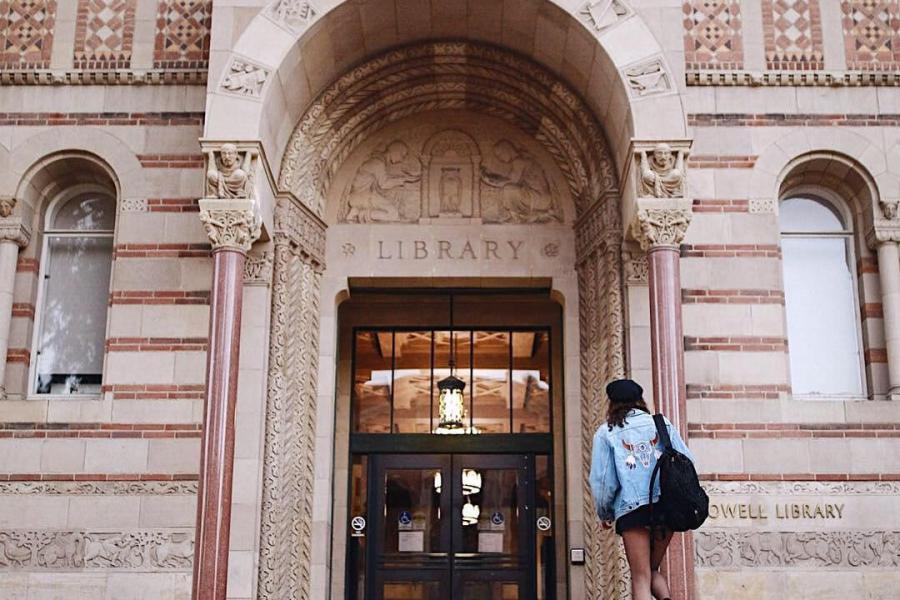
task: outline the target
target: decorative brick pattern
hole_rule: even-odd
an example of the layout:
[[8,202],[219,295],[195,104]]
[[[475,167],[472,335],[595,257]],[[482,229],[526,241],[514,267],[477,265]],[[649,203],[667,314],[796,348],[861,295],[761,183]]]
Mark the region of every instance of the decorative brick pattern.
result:
[[841,7],[843,14],[842,20],[846,58],[848,69],[863,70],[897,70],[900,65],[900,36],[898,32],[900,13],[900,0],[841,0]]
[[133,291],[113,291],[110,297],[110,305],[204,305],[209,304],[210,295],[208,291],[131,290]]
[[822,127],[833,126],[856,127],[874,126],[885,127],[900,127],[900,114],[803,114],[767,113],[763,114],[743,113],[729,113],[725,114],[705,113],[694,113],[688,115],[688,124],[695,127],[780,127]]
[[203,155],[199,154],[173,154],[169,155],[151,154],[141,155],[136,155],[143,168],[201,168],[205,165]]
[[208,244],[196,244],[184,243],[182,244],[119,244],[114,251],[114,259],[133,258],[184,258],[201,257],[208,258],[212,247]]
[[781,394],[790,393],[790,386],[784,385],[724,385],[692,384],[686,385],[687,399],[742,400],[777,400]]
[[110,352],[159,352],[206,351],[208,347],[208,342],[206,338],[128,338],[120,337],[107,339],[105,348]]
[[24,69],[33,69],[48,68],[50,64],[56,7],[56,0],[0,0],[0,67]]
[[745,168],[749,169],[754,167],[758,157],[750,155],[697,155],[691,156],[688,160],[688,166],[692,168],[702,169],[706,168],[715,169],[732,169]]
[[690,438],[725,439],[779,438],[900,438],[900,425],[887,423],[817,423],[813,424],[783,423],[689,423],[688,428]]
[[203,113],[193,112],[182,112],[115,113],[111,112],[97,113],[74,112],[70,113],[36,113],[14,112],[0,112],[0,126],[54,126],[58,125],[75,126],[203,126]]
[[740,4],[738,0],[686,0],[683,4],[685,34],[684,38],[686,67],[690,70],[721,69],[743,69],[743,48],[741,24]]
[[701,337],[684,336],[684,351],[745,352],[787,352],[787,340],[783,338],[773,337],[745,336]]
[[762,9],[767,69],[808,70],[824,69],[824,62],[821,19],[818,0],[762,0]]
[[76,24],[76,35],[74,49],[74,67],[80,69],[125,69],[130,67],[135,23],[135,10],[136,0],[80,0]]
[[210,44],[210,31],[212,4],[211,0],[160,0],[158,6],[157,25],[154,56],[154,65],[158,68],[194,69],[207,67]]
[[733,289],[682,289],[682,303],[687,304],[695,304],[699,303],[714,304],[784,304],[785,298],[782,290]]
[[684,243],[681,247],[681,256],[685,258],[768,258],[781,258],[780,246],[765,244],[760,245],[748,244],[700,244],[692,245]]

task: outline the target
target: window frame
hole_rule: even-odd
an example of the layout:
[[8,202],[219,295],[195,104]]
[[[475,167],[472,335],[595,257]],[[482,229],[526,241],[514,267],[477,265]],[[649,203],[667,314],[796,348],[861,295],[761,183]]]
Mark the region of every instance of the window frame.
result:
[[[867,373],[865,361],[866,348],[861,317],[861,301],[860,274],[858,269],[856,216],[851,209],[851,202],[832,190],[814,185],[798,185],[790,188],[780,196],[779,207],[785,202],[797,198],[807,198],[821,203],[836,213],[843,222],[844,228],[840,231],[783,231],[781,225],[780,209],[777,222],[780,248],[784,239],[845,239],[845,257],[851,273],[852,296],[853,300],[852,313],[855,326],[858,360],[857,365],[861,386],[860,394],[820,393],[798,393],[793,391],[793,382],[790,367],[790,356],[793,346],[788,335],[787,314],[787,300],[785,296],[784,313],[785,336],[788,343],[788,382],[791,387],[791,396],[796,399],[821,401],[834,400],[838,401],[868,399],[872,386]],[[787,284],[782,256],[781,261],[782,290],[786,293]]]
[[[44,327],[43,316],[47,291],[47,273],[50,263],[50,251],[49,242],[51,237],[74,238],[101,238],[113,240],[113,255],[115,246],[115,235],[118,216],[118,205],[117,194],[103,185],[86,183],[72,186],[58,193],[47,204],[41,220],[41,244],[34,317],[26,396],[30,400],[64,399],[69,400],[94,400],[102,397],[102,392],[79,394],[42,394],[37,391],[38,359],[40,355],[40,341]],[[113,229],[91,230],[57,229],[51,226],[57,211],[67,202],[75,197],[92,193],[106,196],[112,201],[115,212],[113,219]],[[110,311],[107,306],[103,337],[106,341],[109,325]],[[106,295],[109,295],[113,283],[112,276],[115,258],[111,257],[109,288]],[[101,371],[101,387],[105,375],[106,353],[104,349]]]

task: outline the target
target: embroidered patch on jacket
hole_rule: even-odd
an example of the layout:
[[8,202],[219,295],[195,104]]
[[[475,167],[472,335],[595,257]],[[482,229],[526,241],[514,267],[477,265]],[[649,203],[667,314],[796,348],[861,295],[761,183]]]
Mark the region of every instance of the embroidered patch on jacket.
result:
[[651,441],[639,441],[632,444],[622,439],[622,444],[629,453],[625,460],[626,466],[630,469],[636,469],[638,459],[644,468],[649,468],[651,460],[651,455],[658,459],[660,454],[656,449],[656,445],[658,441],[658,433]]

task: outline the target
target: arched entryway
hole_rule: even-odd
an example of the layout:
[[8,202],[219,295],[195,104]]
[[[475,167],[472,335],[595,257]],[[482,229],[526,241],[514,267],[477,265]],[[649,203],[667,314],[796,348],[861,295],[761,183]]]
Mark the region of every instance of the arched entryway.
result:
[[[618,545],[598,528],[584,480],[592,435],[600,420],[603,384],[626,371],[621,261],[624,216],[633,212],[632,138],[682,139],[685,131],[681,100],[654,36],[622,1],[568,11],[550,2],[510,2],[498,12],[470,3],[459,16],[460,2],[432,2],[425,26],[421,9],[378,2],[342,3],[327,12],[305,2],[274,2],[250,23],[224,59],[221,79],[209,87],[206,140],[238,140],[260,153],[257,194],[265,229],[275,244],[258,577],[258,597],[322,597],[340,572],[342,558],[321,541],[334,526],[331,501],[337,482],[334,453],[334,412],[335,318],[337,299],[347,294],[350,279],[414,279],[420,285],[509,285],[509,280],[547,280],[564,305],[566,369],[567,534],[569,546],[586,548],[586,564],[572,580],[572,597],[612,597],[626,586]],[[528,260],[497,262],[486,269],[459,261],[416,263],[415,253],[388,264],[384,243],[406,242],[407,252],[431,248],[429,259],[463,254],[474,231],[496,231],[501,240],[478,234],[478,241],[501,244],[526,239],[534,249]],[[518,174],[512,194],[488,188],[493,169],[482,163],[529,164],[544,170],[527,184]],[[410,161],[416,163],[402,187],[404,200],[364,183],[380,169],[401,172]],[[447,171],[432,169],[446,159]],[[545,44],[552,37],[562,52]]]

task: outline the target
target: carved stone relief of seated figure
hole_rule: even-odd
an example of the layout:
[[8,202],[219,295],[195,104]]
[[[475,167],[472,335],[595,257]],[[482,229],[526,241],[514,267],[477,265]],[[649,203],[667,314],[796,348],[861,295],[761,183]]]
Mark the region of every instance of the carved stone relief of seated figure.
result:
[[541,165],[526,150],[516,147],[511,141],[503,139],[497,142],[493,148],[496,172],[489,167],[482,167],[481,179],[483,184],[498,190],[500,206],[496,212],[498,222],[531,223],[560,222],[562,217],[557,201],[551,189],[551,185]]
[[396,222],[404,220],[402,198],[397,194],[411,184],[419,183],[421,177],[421,165],[418,158],[410,155],[408,146],[402,141],[396,140],[391,142],[383,149],[372,154],[360,165],[345,196],[343,221],[353,223],[384,222]]
[[641,195],[647,197],[667,198],[672,197],[682,197],[684,193],[683,185],[684,179],[684,157],[682,152],[675,154],[669,144],[661,143],[655,147],[649,157],[645,151],[641,151],[640,162],[641,186]]

